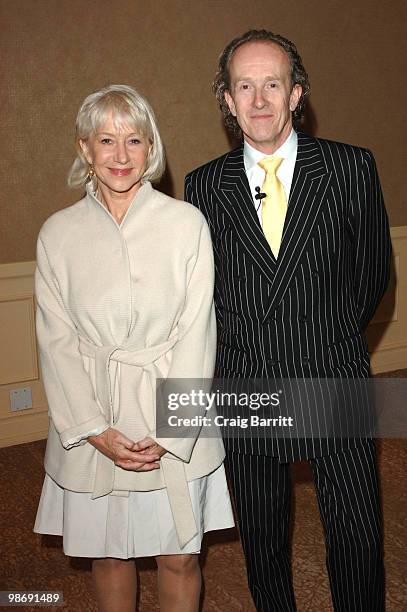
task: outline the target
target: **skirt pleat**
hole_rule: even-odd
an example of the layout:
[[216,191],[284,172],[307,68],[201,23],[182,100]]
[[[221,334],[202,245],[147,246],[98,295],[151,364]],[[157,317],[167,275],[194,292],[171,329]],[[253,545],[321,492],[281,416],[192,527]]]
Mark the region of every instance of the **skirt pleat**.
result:
[[93,500],[90,493],[73,492],[62,488],[46,474],[34,528],[35,533],[63,536],[63,547],[65,554],[70,556],[99,558],[110,557],[127,559],[131,558],[172,554],[199,553],[204,532],[234,527],[233,514],[223,464],[209,475],[190,481],[188,485],[198,533],[181,550],[179,546],[174,522],[166,489],[150,491],[131,491],[128,496],[107,495]]

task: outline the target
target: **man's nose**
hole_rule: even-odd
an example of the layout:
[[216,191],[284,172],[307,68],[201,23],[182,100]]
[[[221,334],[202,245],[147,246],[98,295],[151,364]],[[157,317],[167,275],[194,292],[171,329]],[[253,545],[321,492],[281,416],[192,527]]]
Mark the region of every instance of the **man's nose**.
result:
[[267,106],[267,100],[265,96],[264,97],[264,92],[262,88],[258,88],[255,90],[254,99],[254,104],[256,108],[263,108],[266,104]]

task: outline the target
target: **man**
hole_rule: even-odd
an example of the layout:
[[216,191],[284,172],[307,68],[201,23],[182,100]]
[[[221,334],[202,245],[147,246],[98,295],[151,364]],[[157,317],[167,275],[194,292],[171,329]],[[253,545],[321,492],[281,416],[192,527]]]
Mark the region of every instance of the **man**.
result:
[[[218,324],[217,377],[285,379],[304,378],[363,379],[369,376],[369,359],[363,333],[378,305],[388,283],[390,251],[389,229],[373,155],[365,149],[313,138],[293,129],[300,119],[309,87],[308,78],[294,44],[282,37],[264,30],[250,31],[230,43],[221,56],[214,88],[228,127],[237,128],[243,136],[243,145],[187,175],[186,199],[202,209],[212,230],[216,269],[215,299]],[[238,514],[241,537],[247,564],[249,585],[257,610],[271,612],[296,610],[289,557],[290,488],[288,462],[308,458],[313,472],[320,512],[326,536],[327,565],[335,611],[371,612],[384,610],[384,581],[381,518],[374,443],[371,439],[341,436],[333,439],[309,430],[306,436],[239,439],[227,439],[228,466]]]

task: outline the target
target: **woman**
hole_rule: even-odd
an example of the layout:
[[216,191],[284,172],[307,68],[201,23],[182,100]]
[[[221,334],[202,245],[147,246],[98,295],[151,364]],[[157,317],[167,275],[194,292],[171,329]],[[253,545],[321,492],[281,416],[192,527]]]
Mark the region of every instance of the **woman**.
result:
[[37,331],[43,375],[51,418],[45,461],[46,474],[35,527],[35,532],[62,535],[66,555],[93,557],[93,575],[100,610],[125,612],[136,609],[136,578],[133,557],[156,556],[160,602],[162,611],[198,611],[201,576],[197,559],[204,531],[234,526],[223,466],[224,451],[220,438],[159,438],[155,437],[154,404],[155,379],[212,378],[216,339],[213,306],[213,263],[209,230],[201,213],[192,206],[168,197],[153,189],[150,182],[160,179],[164,169],[163,149],[152,108],[132,87],[114,84],[87,97],[79,110],[76,126],[77,157],[70,172],[69,185],[76,187],[86,184],[87,194],[80,202],[53,215],[42,227],[38,241],[36,291],[38,304]]

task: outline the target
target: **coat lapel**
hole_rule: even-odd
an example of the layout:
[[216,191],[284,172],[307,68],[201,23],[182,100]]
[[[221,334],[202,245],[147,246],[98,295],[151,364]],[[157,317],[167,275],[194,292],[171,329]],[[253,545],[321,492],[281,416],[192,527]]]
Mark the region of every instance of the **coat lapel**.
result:
[[251,257],[254,263],[259,266],[261,273],[266,276],[269,282],[273,284],[277,265],[260,225],[244,166],[243,145],[233,151],[226,157],[218,185],[214,185],[213,189],[216,196],[220,201],[236,234],[245,250]]
[[302,133],[298,133],[298,145],[297,158],[293,178],[282,240],[271,294],[271,300],[265,312],[265,318],[281,301],[299,262],[307,243],[321,207],[324,201],[324,197],[330,180],[331,174],[327,169],[324,158],[317,140]]

